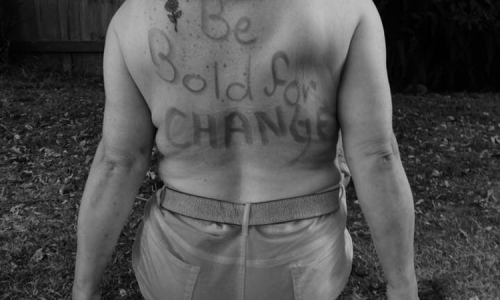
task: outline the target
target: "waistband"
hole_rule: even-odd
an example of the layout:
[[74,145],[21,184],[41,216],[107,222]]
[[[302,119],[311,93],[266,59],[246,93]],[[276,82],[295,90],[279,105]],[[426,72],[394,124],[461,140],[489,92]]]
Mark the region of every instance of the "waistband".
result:
[[339,208],[339,199],[343,196],[344,190],[341,184],[333,190],[317,194],[269,201],[264,202],[240,204],[192,195],[173,190],[165,186],[159,192],[160,196],[159,200],[162,207],[173,212],[190,217],[209,221],[216,222],[240,225],[244,224],[253,225],[261,225],[278,223],[316,217],[337,211]]

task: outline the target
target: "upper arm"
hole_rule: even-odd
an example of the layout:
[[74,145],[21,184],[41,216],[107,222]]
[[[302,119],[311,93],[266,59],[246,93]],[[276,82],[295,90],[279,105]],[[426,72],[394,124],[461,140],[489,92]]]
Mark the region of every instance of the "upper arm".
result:
[[392,125],[392,109],[390,89],[387,75],[385,41],[382,24],[376,8],[371,1],[362,1],[365,5],[359,22],[352,38],[345,66],[343,71],[338,95],[339,117],[346,157],[348,163],[353,170],[361,159],[379,154],[386,155],[395,152],[395,143]]
[[120,163],[124,163],[128,165],[138,163],[149,163],[149,159],[153,143],[155,130],[151,118],[151,113],[147,104],[132,78],[126,65],[121,45],[115,30],[115,23],[112,21],[108,30],[104,55],[104,77],[106,100],[104,115],[103,130],[103,136],[101,142],[102,154],[104,159]]

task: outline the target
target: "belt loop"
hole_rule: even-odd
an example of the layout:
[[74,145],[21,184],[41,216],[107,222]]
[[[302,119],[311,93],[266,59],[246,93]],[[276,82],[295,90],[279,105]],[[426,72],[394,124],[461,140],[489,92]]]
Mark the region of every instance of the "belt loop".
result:
[[345,194],[345,188],[343,182],[340,183],[339,194],[339,200],[343,198]]
[[250,215],[251,203],[245,203],[243,219],[242,226],[242,232],[244,236],[247,236],[248,234],[248,230]]
[[340,200],[345,194],[345,189],[344,182],[345,176],[342,170],[340,170],[340,174],[339,191],[339,195],[338,199]]
[[162,206],[164,201],[166,190],[164,185],[163,187],[156,191],[157,202],[159,206]]

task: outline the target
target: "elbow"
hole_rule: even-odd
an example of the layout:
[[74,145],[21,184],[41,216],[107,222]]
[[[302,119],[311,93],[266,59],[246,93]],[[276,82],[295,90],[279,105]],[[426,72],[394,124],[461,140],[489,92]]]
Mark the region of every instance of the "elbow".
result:
[[113,158],[111,158],[107,157],[109,158],[104,158],[101,163],[102,168],[106,171],[107,174],[112,174],[118,172],[128,172],[134,169],[135,164],[136,163],[132,161],[120,160]]
[[400,165],[401,163],[400,155],[398,146],[395,137],[394,137],[388,142],[380,149],[374,153],[373,157],[374,161],[374,165],[375,170],[379,170],[381,171],[386,170],[390,170]]
[[133,171],[147,167],[149,160],[149,156],[145,155],[135,154],[123,151],[119,151],[112,149],[103,149],[102,150],[99,156],[99,161],[100,165],[108,174],[112,174],[118,172],[129,172]]
[[376,162],[377,162],[381,165],[391,165],[396,162],[396,163],[400,161],[400,156],[399,151],[397,145],[388,145],[388,147],[386,147],[377,152],[372,155]]
[[124,155],[119,155],[113,154],[115,155],[105,155],[102,160],[102,164],[108,171],[112,172],[116,170],[124,169],[125,170],[129,170],[134,169],[134,168],[137,164],[138,159],[132,156]]
[[401,164],[401,161],[399,156],[399,152],[395,151],[380,151],[380,152],[367,157],[365,159],[364,169],[372,174],[382,174],[391,173],[397,170]]
[[382,139],[369,142],[365,147],[364,155],[367,157],[373,157],[379,160],[384,163],[390,163],[394,161],[399,159],[399,150],[397,142],[394,134],[391,134],[389,137]]
[[398,145],[395,136],[393,135],[389,138],[369,141],[364,144],[357,147],[350,152],[353,154],[347,153],[347,161],[350,166],[352,165],[354,169],[360,169],[380,172],[389,170],[399,165],[401,161]]

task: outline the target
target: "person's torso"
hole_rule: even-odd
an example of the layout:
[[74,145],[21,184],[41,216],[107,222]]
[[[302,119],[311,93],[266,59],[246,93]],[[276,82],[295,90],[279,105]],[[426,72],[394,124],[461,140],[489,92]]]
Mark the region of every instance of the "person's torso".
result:
[[288,0],[284,1],[254,0],[129,0],[120,11],[118,33],[124,57],[130,72],[151,110],[153,123],[157,127],[156,146],[161,155],[158,168],[162,179],[172,188],[202,196],[237,202],[256,202],[315,193],[330,188],[339,182],[340,174],[334,162],[338,137],[337,102],[336,96],[351,37],[357,24],[356,11],[342,0]]

